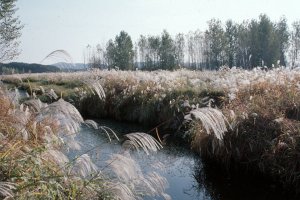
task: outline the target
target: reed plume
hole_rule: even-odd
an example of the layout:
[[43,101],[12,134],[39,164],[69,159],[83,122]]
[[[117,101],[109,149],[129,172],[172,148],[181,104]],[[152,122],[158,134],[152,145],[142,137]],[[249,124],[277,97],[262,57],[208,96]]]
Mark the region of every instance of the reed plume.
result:
[[222,140],[225,132],[227,132],[227,128],[226,123],[228,124],[226,117],[224,116],[220,110],[214,108],[206,107],[204,108],[198,108],[193,110],[187,115],[185,117],[186,120],[200,120],[207,134],[211,134],[211,132],[214,134],[217,139]]
[[163,147],[162,146],[155,138],[154,138],[150,135],[145,133],[139,132],[137,132],[135,133],[126,134],[125,137],[129,138],[123,144],[124,147],[126,148],[130,148],[132,147],[136,149],[137,150],[139,150],[139,148],[142,148],[145,152],[148,156],[149,155],[149,151],[151,151],[155,152]]
[[0,198],[1,196],[5,198],[5,199],[9,198],[13,198],[13,190],[16,189],[16,184],[9,182],[5,182],[1,181],[3,182],[0,181]]

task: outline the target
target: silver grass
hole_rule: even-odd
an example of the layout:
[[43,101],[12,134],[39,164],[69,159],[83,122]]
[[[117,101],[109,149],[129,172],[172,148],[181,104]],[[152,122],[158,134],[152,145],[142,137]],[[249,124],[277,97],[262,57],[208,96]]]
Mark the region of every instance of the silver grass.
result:
[[29,111],[28,107],[26,106],[24,111],[24,106],[22,103],[19,108],[20,109],[14,108],[16,109],[11,109],[10,115],[14,115],[12,116],[17,119],[19,123],[18,125],[21,126],[25,126],[28,122],[30,118],[31,114]]
[[[56,135],[53,132],[50,126],[45,126],[43,127],[44,131],[44,134],[42,138],[46,141],[49,145],[55,142],[61,142],[60,138]],[[36,136],[37,138],[37,135]]]
[[[80,144],[75,139],[75,133],[76,133],[80,130],[81,124],[82,123],[84,122],[82,117],[77,109],[71,104],[67,102],[62,99],[59,99],[59,100],[47,106],[42,108],[36,118],[36,120],[38,123],[43,121],[45,119],[49,119],[49,118],[55,121],[59,127],[59,132],[63,137],[65,141],[65,143],[69,148],[79,150],[80,148]],[[50,143],[58,139],[55,135],[47,133],[49,134],[45,135],[45,139]]]
[[37,141],[38,138],[37,131],[37,123],[35,120],[32,125],[32,133]]
[[97,167],[92,161],[89,156],[88,154],[84,154],[77,158],[72,168],[71,173],[73,174],[80,175],[82,177],[88,177],[95,173],[97,173],[98,168]]
[[[202,71],[200,72],[183,69],[172,72],[162,71],[164,70],[153,72],[144,72],[140,71],[136,72],[128,72],[112,70],[93,70],[92,73],[96,80],[101,77],[104,83],[116,80],[122,81],[129,90],[126,92],[136,92],[139,86],[135,86],[139,83],[145,84],[152,83],[151,88],[157,92],[157,94],[173,90],[180,87],[190,86],[196,89],[211,88],[219,88],[228,91],[235,91],[238,89],[248,88],[253,83],[261,83],[266,82],[277,85],[287,84],[299,77],[300,70],[288,68],[278,68],[265,71],[258,67],[250,71],[242,70],[234,67],[227,71]],[[86,72],[60,73],[36,74],[30,74],[18,75],[18,78],[26,78],[30,77],[39,78],[47,78],[51,76],[51,80],[61,80],[62,78],[70,80],[78,79],[82,80],[91,78],[91,71]],[[6,75],[4,79],[16,79],[15,75]],[[130,83],[129,83],[125,80],[130,80]],[[230,92],[233,96],[235,93]],[[135,84],[133,87],[132,83]]]
[[0,180],[0,192],[1,196],[6,197],[14,198],[13,197],[13,192],[12,190],[16,189],[15,186],[15,184],[10,182],[1,182]]
[[150,135],[145,133],[139,132],[135,132],[137,133],[132,133],[124,135],[130,140],[126,140],[123,144],[124,148],[128,148],[132,147],[138,150],[140,148],[142,148],[145,152],[148,156],[149,155],[149,151],[153,151],[155,152],[163,147],[162,146],[155,138],[154,138]]
[[171,196],[165,193],[161,194],[161,196],[166,200],[171,200],[172,199]]
[[17,123],[15,123],[12,125],[15,129],[15,132],[18,134],[20,134],[23,140],[26,141],[29,139],[29,135],[26,129],[26,126],[29,120],[30,120],[31,114],[29,110],[28,106],[24,106],[24,104],[22,104],[18,107],[17,105],[16,108],[10,109],[9,115],[12,115],[16,120],[17,118]]
[[93,120],[85,120],[84,122],[88,127],[93,128],[97,130],[98,129],[102,130],[107,136],[111,143],[112,140],[110,135],[114,136],[119,142],[119,139],[116,133],[110,128],[106,126],[99,126],[98,123]]
[[54,134],[51,127],[49,126],[45,126],[43,127],[45,131],[45,135],[54,135]]
[[49,89],[51,90],[45,94],[51,98],[52,99],[56,99],[54,100],[58,99],[58,96],[53,89]]
[[54,143],[59,144],[65,144],[66,146],[66,150],[72,149],[73,150],[81,150],[81,146],[80,141],[76,140],[76,134],[73,134],[73,131],[71,134],[65,133],[67,134],[61,134],[61,136],[59,136],[52,133],[54,132],[50,132],[50,134],[45,134],[44,139],[50,144]]
[[140,168],[138,164],[131,158],[129,154],[127,155],[118,154],[115,154],[111,155],[109,160],[106,161],[106,164],[107,163],[118,178],[120,180],[124,183],[129,183],[135,180],[138,180],[142,175],[141,169]]
[[84,123],[89,127],[96,129],[98,129],[98,123],[93,120],[85,120]]
[[152,172],[148,174],[144,177],[143,184],[145,185],[144,192],[145,193],[149,196],[153,196],[151,197],[158,196],[162,196],[166,199],[171,199],[170,196],[165,193],[165,190],[169,187],[168,182],[165,178],[161,176],[157,173],[156,172]]
[[[139,165],[130,157],[129,152],[125,151],[128,155],[118,154],[113,154],[107,162],[114,173],[117,177],[117,180],[113,182],[117,184],[112,187],[115,190],[121,190],[118,192],[125,192],[129,195],[131,199],[140,199],[140,195],[153,197],[157,196],[161,196],[166,199],[170,199],[169,195],[165,194],[165,190],[168,186],[168,183],[166,179],[155,172],[147,174],[148,175],[144,176]],[[126,184],[126,188],[122,188],[124,184]],[[117,199],[121,198],[117,193]],[[125,189],[125,191],[122,190]]]
[[19,108],[22,112],[24,109],[24,104],[21,104]]
[[111,143],[111,140],[112,142],[110,135],[111,133],[119,142],[119,139],[117,135],[111,128],[104,126],[99,126],[98,128],[102,130],[106,133],[107,136]]
[[167,170],[165,170],[166,168],[165,164],[159,161],[155,161],[157,162],[151,163],[151,167],[155,169],[160,170],[164,172]]
[[40,99],[31,99],[24,102],[24,104],[28,106],[36,112],[40,112],[41,109],[47,106],[47,104],[41,102]]
[[57,50],[53,51],[46,56],[41,62],[42,63],[47,60],[51,60],[53,59],[57,61],[57,60],[61,60],[67,63],[71,63],[73,66],[73,60],[71,56],[67,51],[63,50]]
[[[81,189],[82,194],[84,194],[84,196],[81,196],[80,200],[88,200],[97,199],[102,199],[100,198],[99,198],[99,194],[102,195],[102,188],[98,186],[100,185],[97,183],[91,183],[84,185]],[[67,199],[71,199],[69,198],[64,198]],[[94,180],[97,178],[93,179]]]
[[222,113],[220,110],[208,107],[204,107],[206,108],[200,108],[192,110],[189,114],[185,116],[186,121],[187,120],[200,120],[207,134],[211,134],[212,131],[213,133],[217,139],[222,140],[223,138],[224,133],[227,132],[227,128],[226,123],[228,124],[228,122],[226,118]]
[[113,194],[113,199],[118,200],[136,200],[136,198],[132,190],[126,184],[119,182],[115,183],[110,183],[106,186],[109,188],[107,191],[112,194]]
[[67,102],[62,99],[58,100],[58,101],[48,105],[47,107],[42,108],[36,119],[37,119],[38,122],[41,121],[46,118],[50,118],[56,120],[59,124],[61,128],[69,133],[75,133],[79,131],[80,130],[80,126],[84,121],[78,110],[71,104]]
[[25,128],[21,130],[22,139],[25,141],[28,141],[29,137],[29,135],[26,129]]
[[16,105],[18,104],[20,98],[20,94],[18,89],[16,88],[15,87],[14,91],[10,91],[8,94],[8,96],[13,104]]
[[50,115],[52,114],[61,113],[65,115],[66,117],[70,117],[75,120],[80,122],[83,123],[83,119],[78,110],[71,104],[67,102],[62,99],[58,100],[58,101],[48,105],[47,107],[43,108],[43,110],[41,110],[42,114]]
[[95,94],[96,93],[100,99],[104,99],[106,97],[105,92],[101,84],[100,85],[100,81],[96,78],[86,78],[88,79],[83,79],[83,81],[93,94]]
[[54,162],[60,166],[63,167],[69,162],[69,160],[65,154],[64,154],[60,151],[53,149],[48,149],[48,150],[42,153],[41,158],[41,159],[50,160]]
[[81,150],[81,143],[77,140],[75,139],[75,135],[67,135],[62,138],[60,138],[63,142],[63,143],[67,145],[67,151],[68,149],[77,150]]
[[46,93],[45,92],[45,90],[43,86],[39,86],[41,90],[42,94]]
[[167,189],[169,187],[168,182],[165,178],[161,176],[157,173],[156,172],[152,172],[148,174],[147,174],[145,178],[147,179],[156,192],[160,193],[164,193],[165,189]]
[[16,123],[14,124],[13,125],[13,126],[15,129],[16,134],[17,132],[17,136],[21,136],[21,138],[25,141],[27,141],[29,139],[29,135],[26,129],[24,128],[26,128],[25,125],[20,124],[22,123]]

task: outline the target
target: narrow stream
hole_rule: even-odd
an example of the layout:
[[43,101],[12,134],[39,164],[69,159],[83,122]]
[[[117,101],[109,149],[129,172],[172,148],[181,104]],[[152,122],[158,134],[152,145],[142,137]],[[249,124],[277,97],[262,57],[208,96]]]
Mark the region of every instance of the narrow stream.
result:
[[[243,181],[239,179],[233,178],[223,174],[215,169],[207,169],[207,166],[203,166],[200,158],[194,155],[188,150],[172,146],[166,146],[161,150],[148,156],[141,151],[133,153],[133,156],[140,165],[141,169],[145,172],[155,170],[167,179],[169,183],[169,188],[165,191],[175,200],[194,200],[198,199],[203,200],[215,200],[264,199],[270,199],[274,200],[281,199],[292,199],[285,196],[282,191],[278,190],[274,185],[266,183],[262,180],[258,180],[250,178]],[[116,141],[110,142],[104,134],[96,130],[84,126],[76,137],[82,146],[81,150],[68,152],[68,157],[73,157],[87,152],[99,168],[105,167],[105,162],[111,154],[121,152],[121,147],[120,143]],[[120,134],[124,134],[132,132],[147,131],[144,127],[134,124],[122,123],[109,120],[102,120],[97,123],[111,128]],[[88,150],[93,149],[92,152]]]
[[[205,164],[201,161],[200,157],[195,155],[186,149],[172,146],[164,146],[164,148],[156,153],[147,156],[143,151],[136,152],[132,154],[144,172],[148,172],[154,170],[167,179],[170,187],[165,191],[175,200],[252,200],[295,200],[300,197],[288,196],[283,188],[278,188],[275,183],[265,180],[260,177],[242,174],[242,176],[233,176],[225,172],[221,169],[212,165]],[[112,153],[119,153],[122,149],[121,144],[117,141],[110,142],[105,134],[83,125],[80,132],[76,135],[76,139],[81,143],[81,150],[70,150],[67,154],[70,159],[87,152],[97,166],[105,169],[106,162]],[[124,123],[111,120],[99,120],[97,124],[112,128],[117,134],[121,135],[134,132],[147,132],[148,129],[140,125],[128,123]],[[20,97],[26,97],[26,92],[19,90]],[[150,200],[148,197],[144,199]]]
[[[169,183],[169,188],[165,191],[174,199],[182,200],[203,199],[211,199],[205,192],[197,189],[197,182],[194,177],[195,159],[194,155],[190,153],[186,150],[173,147],[165,147],[158,152],[147,155],[142,151],[132,153],[132,155],[138,163],[144,172],[154,170],[167,179]],[[120,152],[122,147],[118,141],[109,142],[105,134],[101,133],[97,130],[87,127],[83,127],[76,137],[76,139],[81,143],[81,149],[76,151],[70,151],[68,156],[72,158],[88,151],[88,153],[97,166],[101,168],[105,166],[105,160],[107,160],[111,154]],[[100,125],[104,125],[112,128],[117,133],[125,133],[146,131],[143,127],[133,124],[129,124],[106,120],[97,121]],[[92,152],[88,150],[93,149]]]

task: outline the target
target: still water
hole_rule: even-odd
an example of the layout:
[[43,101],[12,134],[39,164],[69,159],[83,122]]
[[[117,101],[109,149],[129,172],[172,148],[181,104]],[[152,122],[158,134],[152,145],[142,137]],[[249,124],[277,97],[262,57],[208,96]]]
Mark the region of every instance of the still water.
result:
[[[154,170],[167,179],[170,187],[165,191],[175,200],[223,200],[258,199],[265,200],[270,199],[274,200],[281,199],[295,199],[286,197],[283,191],[279,189],[273,184],[260,179],[256,177],[248,177],[241,180],[239,177],[233,177],[212,166],[204,165],[199,156],[192,154],[189,150],[180,148],[173,146],[165,146],[163,149],[150,155],[147,155],[141,151],[133,153],[133,156],[144,172]],[[76,138],[81,144],[81,149],[76,151],[69,151],[69,157],[73,157],[87,152],[99,168],[104,167],[106,161],[111,154],[120,152],[122,147],[120,143],[116,141],[110,142],[105,135],[98,130],[86,127],[82,127]],[[98,121],[99,125],[103,125],[111,128],[120,135],[133,132],[147,132],[144,127],[138,125],[118,122],[109,120]]]

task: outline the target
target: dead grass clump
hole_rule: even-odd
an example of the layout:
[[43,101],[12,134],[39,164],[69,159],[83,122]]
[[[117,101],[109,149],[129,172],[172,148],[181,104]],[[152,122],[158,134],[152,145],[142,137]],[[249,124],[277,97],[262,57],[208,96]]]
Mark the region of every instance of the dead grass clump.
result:
[[82,194],[80,187],[75,188],[71,185],[75,182],[83,182],[83,180],[76,180],[76,177],[66,175],[64,167],[68,161],[64,154],[58,150],[61,142],[57,133],[59,129],[59,124],[53,119],[45,117],[39,120],[36,119],[39,109],[44,109],[39,106],[36,110],[30,109],[24,105],[20,105],[11,100],[11,95],[1,87],[0,92],[0,122],[0,130],[1,134],[0,143],[0,195],[2,197],[12,197],[18,199],[63,199],[80,197]]
[[286,186],[290,186],[297,190],[299,189],[300,179],[299,173],[300,169],[299,161],[300,143],[300,122],[297,118],[298,114],[300,92],[296,83],[292,82],[288,84],[272,84],[266,81],[251,85],[251,87],[242,89],[237,92],[234,100],[226,102],[222,110],[232,127],[232,129],[225,133],[222,139],[222,142],[218,142],[217,138],[207,134],[203,129],[203,125],[196,124],[193,129],[196,133],[192,143],[195,150],[200,151],[202,155],[211,159],[216,160],[229,168],[237,165],[245,169],[259,172],[278,180]]

